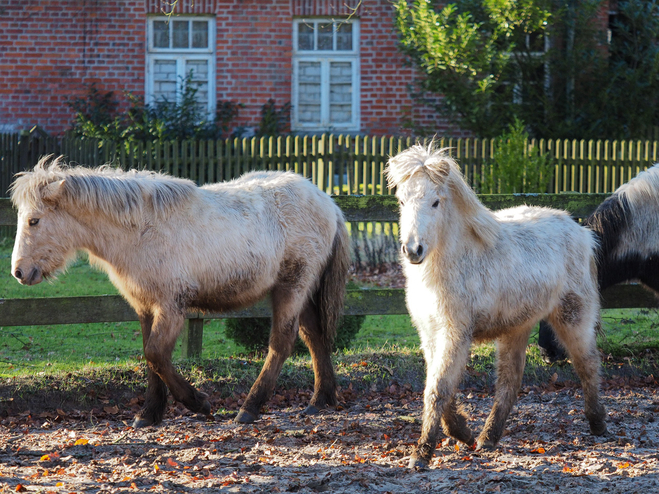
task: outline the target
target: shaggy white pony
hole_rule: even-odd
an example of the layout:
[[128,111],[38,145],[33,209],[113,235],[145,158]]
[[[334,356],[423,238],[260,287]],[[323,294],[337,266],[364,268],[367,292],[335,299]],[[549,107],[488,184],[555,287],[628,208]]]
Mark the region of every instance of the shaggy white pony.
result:
[[134,422],[135,428],[161,422],[166,406],[167,387],[175,398],[194,412],[210,413],[210,405],[205,394],[194,389],[172,366],[171,355],[188,310],[222,311],[248,306],[270,293],[273,313],[270,347],[263,369],[236,418],[240,422],[251,422],[258,417],[261,405],[270,397],[285,359],[290,355],[298,332],[311,351],[315,375],[315,391],[307,412],[336,403],[335,378],[330,356],[337,322],[342,312],[349,264],[349,240],[342,213],[329,196],[300,175],[287,172],[253,172],[231,182],[197,187],[193,182],[152,172],[122,170],[106,167],[95,169],[66,167],[60,157],[52,162],[45,158],[32,170],[18,175],[10,190],[13,203],[18,209],[18,229],[12,257],[12,273],[22,284],[33,285],[61,269],[80,249],[87,252],[92,263],[108,273],[112,282],[136,311],[141,322],[144,352],[148,365],[148,386],[145,403]]
[[[593,253],[595,241],[591,233],[574,222],[565,211],[523,206],[493,213],[481,204],[462,176],[455,162],[443,151],[431,146],[415,145],[390,159],[387,171],[390,186],[395,187],[400,204],[400,223],[401,257],[406,279],[406,301],[412,320],[419,333],[427,367],[422,432],[409,466],[427,466],[432,456],[442,427],[445,433],[471,446],[493,448],[500,439],[521,383],[529,334],[534,325],[543,318],[550,320],[570,355],[583,386],[586,416],[593,434],[606,433],[605,410],[598,398],[600,360],[595,341],[595,325],[598,320],[599,302]],[[454,397],[468,360],[471,343],[496,339],[497,347],[497,385],[493,408],[479,437],[475,440]]]

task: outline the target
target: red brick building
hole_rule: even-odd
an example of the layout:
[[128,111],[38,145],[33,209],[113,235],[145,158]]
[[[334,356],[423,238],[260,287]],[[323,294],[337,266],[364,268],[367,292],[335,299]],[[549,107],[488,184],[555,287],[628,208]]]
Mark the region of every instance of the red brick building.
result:
[[407,120],[430,127],[441,133],[450,132],[445,122],[438,122],[428,109],[412,101],[407,87],[414,79],[413,69],[404,66],[396,47],[392,4],[387,0],[178,0],[174,6],[175,15],[168,19],[163,12],[169,3],[155,0],[105,2],[100,0],[26,0],[18,2],[0,2],[0,132],[13,132],[39,125],[49,133],[60,134],[68,128],[74,115],[65,102],[84,95],[92,82],[101,90],[145,95],[147,102],[163,96],[175,99],[182,78],[192,70],[201,103],[213,112],[218,100],[242,103],[239,125],[258,126],[262,105],[272,97],[278,106],[288,101],[292,102],[291,125],[295,132],[325,131],[376,134],[402,134]]

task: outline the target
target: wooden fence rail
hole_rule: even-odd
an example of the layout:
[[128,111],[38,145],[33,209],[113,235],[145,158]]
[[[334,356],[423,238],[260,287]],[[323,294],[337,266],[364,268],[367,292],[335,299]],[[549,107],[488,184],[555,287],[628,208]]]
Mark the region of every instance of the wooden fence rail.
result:
[[[120,295],[50,298],[13,299],[0,298],[0,327],[133,321],[137,320],[137,315]],[[515,195],[481,195],[480,199],[492,210],[524,204],[552,207],[569,210],[577,220],[589,215],[607,194],[519,194]],[[382,315],[407,314],[403,289],[364,289],[347,291],[345,313],[349,315]],[[394,196],[340,196],[334,198],[343,211],[347,222],[395,222],[398,218],[398,206]],[[249,308],[225,313],[209,313],[189,312],[186,317],[186,329],[183,333],[183,355],[187,357],[201,356],[204,319],[255,317],[269,317],[271,313],[268,301],[264,300]],[[657,300],[651,293],[636,284],[613,286],[603,293],[602,308],[614,308],[657,307]],[[16,216],[8,199],[0,199],[0,226],[16,225]]]
[[[388,158],[417,141],[411,137],[384,137],[323,134],[316,136],[288,136],[210,140],[114,142],[68,136],[57,138],[26,131],[20,134],[0,134],[0,195],[4,195],[16,173],[34,166],[40,157],[47,154],[64,155],[68,161],[94,167],[108,162],[122,167],[158,170],[189,178],[200,184],[231,179],[253,169],[292,170],[309,178],[323,190],[332,194],[389,194],[383,171]],[[554,178],[548,192],[609,193],[647,167],[659,161],[659,141],[628,141],[552,139],[528,140],[528,149],[548,153],[554,163]],[[460,164],[467,180],[476,190],[480,190],[482,178],[491,165],[497,141],[493,139],[464,139],[436,138],[437,145],[449,148]],[[420,142],[430,142],[427,137]]]

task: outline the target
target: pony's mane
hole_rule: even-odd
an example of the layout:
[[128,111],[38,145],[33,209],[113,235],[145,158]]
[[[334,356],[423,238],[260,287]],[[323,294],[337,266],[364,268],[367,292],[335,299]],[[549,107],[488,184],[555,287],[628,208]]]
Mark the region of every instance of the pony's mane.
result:
[[500,226],[493,214],[478,199],[475,193],[466,182],[459,167],[455,161],[447,152],[448,148],[437,149],[432,141],[428,146],[418,144],[411,147],[395,156],[390,158],[386,170],[387,178],[389,187],[399,186],[418,173],[423,173],[437,186],[447,185],[453,195],[457,199],[456,203],[475,237],[487,247],[492,247],[497,242]]
[[619,197],[623,201],[625,201],[630,213],[632,217],[638,212],[639,208],[646,210],[650,207],[655,210],[659,210],[659,163],[640,173],[634,178],[628,182],[622,185],[615,191],[614,195]]
[[[133,170],[126,171],[106,165],[96,168],[89,168],[81,166],[71,167],[66,164],[62,156],[54,159],[49,155],[40,159],[34,169],[19,173],[10,188],[12,202],[16,208],[28,207],[39,211],[51,202],[60,206],[73,206],[77,208],[101,213],[122,224],[139,225],[147,214],[162,218],[186,201],[195,193],[196,185],[189,180],[172,177],[158,172]],[[49,188],[56,185],[58,191],[53,198]]]

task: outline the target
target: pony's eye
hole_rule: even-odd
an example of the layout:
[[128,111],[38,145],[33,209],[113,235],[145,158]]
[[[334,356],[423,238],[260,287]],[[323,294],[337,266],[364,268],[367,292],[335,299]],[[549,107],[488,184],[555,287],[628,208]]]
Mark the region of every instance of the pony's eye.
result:
[[432,208],[437,208],[439,204],[439,200],[437,200],[432,204]]
[[39,222],[39,218],[32,218],[28,220],[28,225],[30,226],[34,226],[38,224]]

